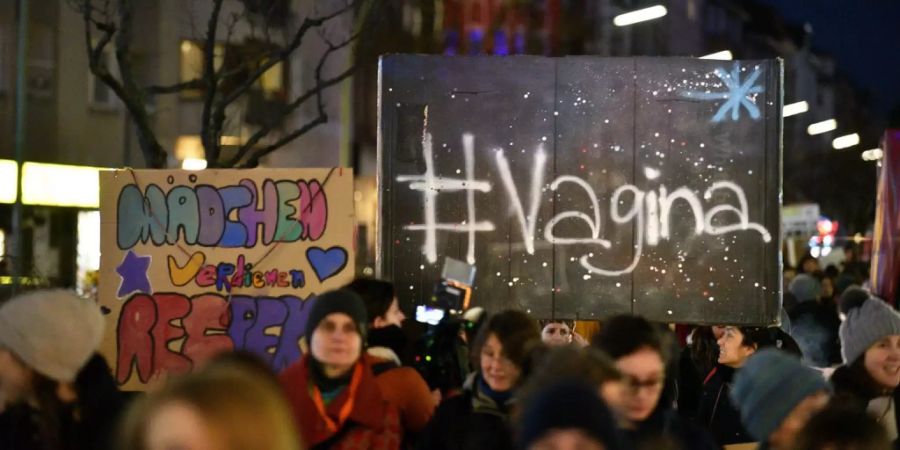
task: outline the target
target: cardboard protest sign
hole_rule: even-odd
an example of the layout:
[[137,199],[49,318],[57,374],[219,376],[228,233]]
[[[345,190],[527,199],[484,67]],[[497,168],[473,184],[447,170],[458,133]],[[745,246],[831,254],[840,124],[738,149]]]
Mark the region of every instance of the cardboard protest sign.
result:
[[328,169],[283,169],[182,171],[178,170],[120,170],[101,173],[101,225],[102,243],[100,301],[108,320],[102,351],[114,369],[118,383],[127,389],[138,389],[170,372],[183,372],[220,351],[244,349],[260,355],[278,371],[302,356],[298,342],[304,333],[312,297],[318,293],[344,285],[353,278],[353,177],[350,169]]
[[379,271],[398,285],[402,303],[427,304],[447,256],[478,266],[472,303],[493,310],[520,308],[539,318],[597,319],[620,313],[637,313],[662,322],[768,324],[777,322],[781,290],[780,233],[782,61],[717,61],[686,58],[507,57],[503,58],[393,55],[381,58],[380,91],[379,189],[381,198]]

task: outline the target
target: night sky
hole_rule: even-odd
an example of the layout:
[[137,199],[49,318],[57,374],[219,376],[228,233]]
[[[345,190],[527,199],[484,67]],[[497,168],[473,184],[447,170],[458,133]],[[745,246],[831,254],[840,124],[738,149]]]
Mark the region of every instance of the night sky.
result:
[[811,23],[814,32],[813,49],[831,54],[836,60],[838,71],[846,74],[855,85],[872,92],[874,114],[884,117],[895,107],[900,107],[900,0],[759,0],[765,4],[775,6],[790,23]]

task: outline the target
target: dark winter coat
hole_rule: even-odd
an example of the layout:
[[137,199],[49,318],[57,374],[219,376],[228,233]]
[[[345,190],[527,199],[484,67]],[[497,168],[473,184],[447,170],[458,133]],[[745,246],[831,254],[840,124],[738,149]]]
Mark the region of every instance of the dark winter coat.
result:
[[740,413],[736,407],[731,401],[729,396],[735,369],[722,365],[718,365],[709,373],[704,382],[697,418],[697,422],[707,429],[717,444],[721,446],[740,443],[745,443],[754,441],[743,425],[741,420]]
[[510,402],[499,405],[478,388],[479,384],[476,380],[459,395],[445,400],[441,403],[420,437],[418,448],[422,450],[510,450],[514,448],[509,419]]
[[39,411],[27,404],[13,405],[0,415],[0,449],[31,450],[106,450],[112,448],[116,425],[125,406],[125,399],[119,391],[108,366],[102,356],[95,354],[81,370],[73,384],[78,398],[75,404],[58,403],[54,421],[58,422],[58,431],[55,444],[41,434],[42,424],[48,423]]
[[[874,388],[866,373],[860,373],[865,369],[844,365],[835,370],[830,379],[834,390],[833,402],[865,412],[869,403],[874,399],[886,394]],[[893,390],[892,395],[894,405],[900,405],[900,388]],[[900,412],[895,408],[895,421],[900,431]],[[900,449],[900,438],[893,443],[895,449]]]
[[711,368],[701,368],[691,355],[692,351],[690,346],[683,348],[678,363],[677,392],[677,405],[678,413],[683,417],[691,419],[695,418],[699,409],[702,394],[704,378]]
[[836,309],[816,301],[812,300],[799,303],[788,311],[791,322],[791,333],[802,351],[804,362],[815,367],[828,367],[841,361],[839,332],[840,322]]
[[662,448],[672,448],[680,450],[711,450],[720,448],[705,430],[690,421],[679,416],[672,408],[667,405],[668,401],[662,399],[657,409],[648,419],[641,423],[633,430],[626,430],[626,448],[633,448],[637,450],[648,450]]

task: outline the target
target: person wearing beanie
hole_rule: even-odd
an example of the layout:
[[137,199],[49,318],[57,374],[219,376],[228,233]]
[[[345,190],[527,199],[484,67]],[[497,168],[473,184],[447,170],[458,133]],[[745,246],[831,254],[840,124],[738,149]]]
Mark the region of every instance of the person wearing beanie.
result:
[[621,437],[613,413],[599,397],[596,388],[585,383],[572,380],[564,380],[547,386],[535,393],[533,398],[523,405],[517,429],[518,448],[522,450],[562,449],[605,450],[615,450],[622,449]]
[[736,373],[730,395],[731,400],[738,408],[744,425],[752,437],[761,443],[761,448],[769,448],[777,450],[792,450],[798,433],[814,413],[825,407],[829,400],[831,388],[821,372],[803,365],[796,357],[774,348],[768,348],[759,351],[749,358],[743,368]]
[[822,293],[822,286],[820,281],[811,274],[801,273],[795,277],[790,283],[788,288],[791,293],[799,303],[818,300]]
[[820,281],[811,274],[801,274],[796,276],[789,286],[790,291],[799,302],[788,310],[792,328],[790,333],[800,347],[803,354],[803,362],[811,366],[824,368],[840,363],[840,346],[838,334],[840,323],[838,313],[832,301],[822,298],[823,287]]
[[311,449],[349,449],[364,448],[378,450],[400,449],[402,433],[398,408],[385,398],[371,369],[374,360],[363,352],[367,331],[367,317],[363,302],[357,294],[345,289],[324,292],[314,298],[307,324],[306,335],[309,351],[301,359],[284,370],[279,377],[290,405],[303,442]]
[[831,378],[838,400],[874,415],[891,440],[897,444],[900,419],[896,406],[900,396],[900,314],[891,306],[860,288],[850,287],[841,295],[840,304],[844,318],[839,330],[842,349],[843,365],[834,372]]
[[472,347],[472,356],[477,370],[466,382],[462,393],[447,399],[438,407],[422,435],[417,448],[424,450],[512,450],[514,446],[510,418],[529,359],[533,351],[542,347],[537,323],[522,311],[507,310],[489,317],[481,327]]
[[415,441],[417,433],[421,432],[430,419],[437,405],[436,397],[432,394],[426,382],[416,370],[410,367],[402,367],[400,355],[405,353],[407,338],[401,326],[406,317],[400,309],[393,284],[386,281],[368,278],[357,278],[346,287],[360,296],[366,308],[368,327],[368,343],[367,354],[378,360],[372,365],[373,372],[385,398],[400,409],[402,427],[405,431],[404,442],[410,444]]
[[64,290],[39,290],[17,296],[0,306],[0,442],[0,448],[31,449],[45,448],[64,449],[106,449],[112,446],[111,436],[123,402],[106,361],[97,352],[104,332],[104,319],[96,303]]

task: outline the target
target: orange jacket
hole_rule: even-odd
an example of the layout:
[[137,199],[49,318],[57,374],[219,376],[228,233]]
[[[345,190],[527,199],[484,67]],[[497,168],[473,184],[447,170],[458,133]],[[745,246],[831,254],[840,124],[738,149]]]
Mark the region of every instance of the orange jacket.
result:
[[419,433],[430,420],[436,407],[435,401],[427,384],[421,376],[415,369],[408,367],[395,367],[387,370],[377,375],[376,380],[384,397],[399,409],[402,423],[404,430],[409,433]]
[[325,412],[335,422],[344,404],[349,401],[354,403],[350,414],[338,430],[330,430],[324,417],[320,415],[311,394],[311,378],[309,372],[309,355],[307,354],[299,361],[291,365],[280,374],[279,378],[284,388],[303,441],[310,449],[324,443],[323,447],[331,449],[354,449],[363,448],[377,450],[396,450],[400,448],[403,432],[401,428],[398,408],[388,401],[383,394],[371,370],[371,365],[374,359],[364,355],[357,364],[363,364],[363,372],[354,398],[350,399],[350,389],[346,389],[327,405]]

